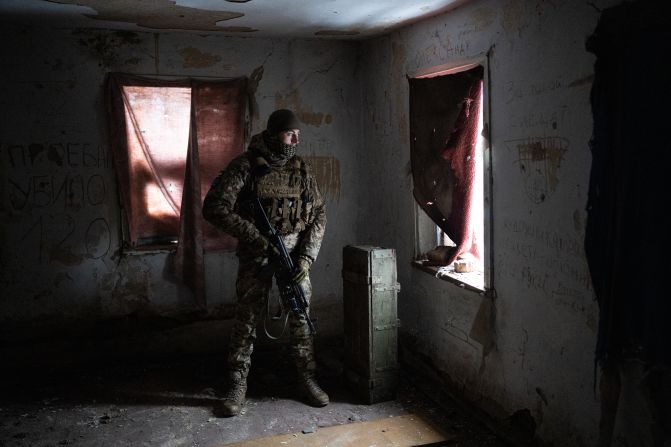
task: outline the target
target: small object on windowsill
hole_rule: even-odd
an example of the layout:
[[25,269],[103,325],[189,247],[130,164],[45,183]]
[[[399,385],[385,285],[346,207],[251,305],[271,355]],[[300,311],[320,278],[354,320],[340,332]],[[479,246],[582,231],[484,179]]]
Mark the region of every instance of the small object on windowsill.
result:
[[460,259],[462,260],[457,260],[453,263],[454,269],[455,272],[460,273],[468,273],[473,271],[473,264],[471,261]]
[[423,265],[434,266],[442,266],[447,265],[448,261],[456,248],[457,247],[451,246],[447,246],[439,245],[432,250],[426,253],[427,261],[423,261]]

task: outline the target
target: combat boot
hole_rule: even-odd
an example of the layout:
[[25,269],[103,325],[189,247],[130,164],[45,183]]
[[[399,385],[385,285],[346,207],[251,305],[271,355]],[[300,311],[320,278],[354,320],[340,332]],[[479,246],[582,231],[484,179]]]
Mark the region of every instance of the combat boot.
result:
[[304,396],[311,406],[320,407],[326,406],[329,402],[329,398],[326,392],[324,392],[315,380],[314,374],[308,373],[304,373],[299,375],[299,386]]
[[235,416],[239,414],[242,408],[244,402],[247,389],[247,382],[245,378],[237,377],[231,377],[229,388],[224,396],[220,407],[221,413],[225,416]]

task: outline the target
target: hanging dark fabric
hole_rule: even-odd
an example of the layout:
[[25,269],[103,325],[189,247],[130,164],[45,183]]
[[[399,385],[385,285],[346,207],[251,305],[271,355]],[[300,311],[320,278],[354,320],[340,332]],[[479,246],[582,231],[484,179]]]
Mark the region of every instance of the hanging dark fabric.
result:
[[[194,82],[192,93],[194,98],[195,118],[194,122],[198,133],[199,170],[200,174],[200,201],[201,205],[213,181],[217,176],[229,163],[232,159],[244,152],[245,140],[245,125],[248,100],[247,93],[248,82],[246,78],[215,82]],[[236,239],[224,233],[202,218],[202,213],[198,210],[198,214],[204,226],[204,251],[234,251],[237,246]]]
[[216,82],[193,82],[190,135],[181,211],[179,240],[174,262],[176,275],[193,290],[198,306],[205,309],[204,251],[229,250],[236,248],[236,240],[231,236],[223,233],[202,219],[202,203],[211,183],[216,176],[233,158],[241,153],[244,143],[245,102],[247,85],[246,79]]
[[413,194],[421,209],[458,245],[446,264],[452,263],[464,250],[470,249],[472,231],[469,218],[473,195],[473,177],[475,173],[475,148],[484,69],[481,65],[469,70],[453,74],[428,78],[409,79],[410,95],[410,131],[411,163],[414,186]]
[[669,7],[653,2],[623,3],[604,11],[595,32],[588,40],[587,48],[597,56],[591,96],[594,125],[591,144],[592,156],[586,223],[585,248],[592,281],[600,310],[596,358],[601,363],[631,358],[642,360],[651,365],[671,366],[671,303],[666,286],[671,248],[669,232],[671,225],[668,210],[668,172],[671,159],[671,146],[665,132],[668,127],[668,105],[671,101],[671,72],[664,57],[671,52],[671,33],[669,25]]

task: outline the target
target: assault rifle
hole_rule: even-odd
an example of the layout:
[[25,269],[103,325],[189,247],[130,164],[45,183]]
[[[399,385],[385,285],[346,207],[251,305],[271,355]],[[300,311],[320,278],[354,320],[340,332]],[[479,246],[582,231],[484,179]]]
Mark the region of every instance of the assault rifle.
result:
[[251,200],[256,223],[262,233],[267,235],[270,243],[276,252],[276,262],[272,263],[281,299],[288,304],[292,312],[297,316],[305,316],[311,333],[313,336],[316,332],[315,328],[307,312],[308,304],[302,287],[291,280],[297,269],[297,268],[286,247],[281,235],[270,221],[258,197],[255,197]]

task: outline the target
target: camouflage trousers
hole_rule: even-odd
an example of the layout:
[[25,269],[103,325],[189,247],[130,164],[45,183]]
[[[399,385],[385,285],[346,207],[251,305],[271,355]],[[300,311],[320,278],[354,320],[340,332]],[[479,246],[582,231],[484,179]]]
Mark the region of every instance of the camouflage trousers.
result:
[[[247,378],[251,364],[251,356],[256,338],[256,331],[257,325],[266,307],[268,295],[272,286],[272,278],[260,279],[257,274],[261,265],[257,259],[248,259],[240,258],[240,263],[236,285],[237,299],[235,320],[230,339],[228,358],[229,369],[234,377]],[[289,315],[288,319],[290,343],[290,352],[298,372],[310,374],[314,373],[316,366],[314,355],[313,338],[309,330],[305,316],[298,317],[288,309]],[[309,305],[312,291],[309,274],[300,284],[303,289],[306,299]],[[290,244],[285,241],[288,249]]]

